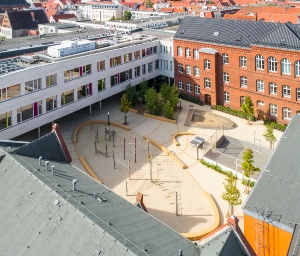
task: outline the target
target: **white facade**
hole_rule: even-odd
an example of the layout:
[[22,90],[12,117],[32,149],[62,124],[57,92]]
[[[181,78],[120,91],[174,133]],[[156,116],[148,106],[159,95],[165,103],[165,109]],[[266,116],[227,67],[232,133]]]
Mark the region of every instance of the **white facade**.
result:
[[133,42],[129,42],[100,49],[89,52],[69,56],[50,63],[46,63],[42,62],[31,65],[27,64],[27,68],[1,75],[0,84],[1,95],[0,100],[0,139],[10,139],[32,130],[85,107],[123,91],[129,83],[134,86],[140,83],[142,79],[148,80],[159,75],[162,75],[174,78],[174,72],[172,40],[161,40],[153,38]]

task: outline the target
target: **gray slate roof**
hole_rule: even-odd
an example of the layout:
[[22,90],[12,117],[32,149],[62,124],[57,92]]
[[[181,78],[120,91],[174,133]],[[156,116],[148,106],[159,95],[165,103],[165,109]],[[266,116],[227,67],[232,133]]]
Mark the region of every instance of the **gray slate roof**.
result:
[[25,0],[1,0],[0,3],[0,7],[18,6],[30,6],[30,4]]
[[294,227],[296,223],[300,223],[300,168],[300,134],[299,130],[300,124],[300,115],[298,114],[293,117],[277,146],[270,160],[257,183],[243,207],[245,214],[261,219],[289,232],[293,233]]
[[300,25],[297,25],[289,23],[283,24],[258,21],[233,20],[221,19],[209,19],[198,17],[186,16],[182,22],[175,35],[174,38],[201,42],[215,44],[249,48],[253,45],[267,46],[276,48],[293,49],[300,50]]
[[[48,221],[49,212],[53,207],[54,197],[45,202],[47,206],[40,213],[36,213],[40,208],[38,200],[45,194],[50,194],[57,193],[61,201],[77,212],[71,218],[66,223],[67,227],[61,227],[58,241],[50,243],[54,231],[57,227],[53,224],[47,228],[42,230],[43,238],[39,238],[38,232],[30,233],[32,237],[29,246],[41,246],[50,237],[48,248],[56,249],[58,253],[53,255],[63,255],[63,248],[56,246],[56,243],[65,243],[68,248],[73,250],[72,245],[76,247],[76,251],[69,255],[95,255],[96,249],[109,251],[108,255],[128,255],[126,249],[134,255],[149,255],[162,256],[177,255],[180,249],[184,256],[200,255],[198,246],[194,244],[158,220],[114,193],[110,189],[99,183],[66,162],[51,160],[49,166],[55,166],[53,175],[50,169],[46,172],[44,162],[41,167],[35,153],[34,158],[27,154],[26,146],[30,152],[35,146],[42,153],[52,145],[56,146],[55,142],[50,145],[44,142],[49,141],[47,136],[52,140],[58,139],[52,133],[42,138],[15,151],[24,156],[20,156],[11,152],[11,156],[15,158],[19,163],[32,173],[31,175],[22,167],[14,162],[13,166],[4,162],[0,168],[1,172],[5,167],[17,175],[12,181],[9,174],[4,182],[6,190],[10,188],[7,184],[11,184],[12,193],[7,195],[13,199],[15,193],[27,196],[29,192],[23,189],[22,182],[14,186],[14,182],[18,176],[22,181],[24,174],[28,176],[28,182],[35,183],[38,179],[44,188],[49,188],[40,192],[36,187],[37,199],[33,198],[29,201],[16,200],[15,207],[20,219],[26,219],[23,225],[27,226],[28,217],[23,215],[23,208],[29,203],[37,222],[42,226]],[[103,233],[99,236],[91,236],[88,230],[78,233],[78,244],[70,240],[65,230],[77,227],[76,220],[82,218],[92,223],[91,231],[98,227]],[[0,226],[6,240],[8,235],[14,228],[14,222]],[[76,190],[72,191],[72,182],[75,178],[77,181]],[[16,249],[22,250],[28,243],[22,242]],[[88,244],[84,245],[80,240],[89,237]],[[3,205],[6,213],[10,208],[10,204]],[[114,239],[103,239],[103,234],[106,234]],[[85,254],[77,253],[84,249],[91,253]],[[59,225],[63,225],[56,216],[55,223]],[[0,192],[1,197],[6,196],[5,189]],[[124,254],[120,249],[120,245],[126,248]],[[79,248],[82,244],[88,248]],[[101,246],[97,246],[101,240]],[[0,250],[2,249],[0,242]]]
[[233,226],[225,226],[220,230],[215,233],[208,238],[200,242],[201,256],[210,256],[214,255],[227,256],[246,256],[250,255],[248,251],[245,248],[239,237],[232,227]]

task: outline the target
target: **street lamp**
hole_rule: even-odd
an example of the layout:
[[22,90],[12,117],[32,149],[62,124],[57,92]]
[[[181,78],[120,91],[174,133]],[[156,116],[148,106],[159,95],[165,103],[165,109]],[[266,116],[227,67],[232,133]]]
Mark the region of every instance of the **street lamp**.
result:
[[109,111],[108,114],[107,119],[108,117],[107,121],[108,120],[107,124],[110,125],[109,115]]

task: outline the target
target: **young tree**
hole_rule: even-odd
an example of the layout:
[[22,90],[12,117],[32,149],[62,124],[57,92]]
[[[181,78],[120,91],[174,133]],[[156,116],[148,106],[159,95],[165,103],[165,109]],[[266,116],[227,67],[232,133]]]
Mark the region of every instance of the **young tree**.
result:
[[160,89],[160,93],[165,104],[168,101],[171,93],[171,87],[167,84],[165,83],[161,85]]
[[142,79],[139,85],[139,89],[140,88],[138,95],[140,99],[141,98],[142,99],[142,103],[145,104],[145,98],[146,92],[148,88],[148,81],[147,81],[143,79]]
[[153,87],[149,88],[148,88],[146,92],[145,97],[146,104],[150,113],[151,114],[155,114],[153,115],[160,113],[161,109],[161,101],[159,95],[158,95]]
[[171,101],[167,101],[163,106],[163,112],[165,117],[169,119],[173,119],[174,110],[170,102]]
[[265,137],[266,141],[270,143],[270,149],[274,148],[274,144],[277,140],[274,134],[274,132],[273,128],[269,123],[266,127],[266,132],[262,135]]
[[123,14],[122,20],[131,20],[132,15],[130,11],[125,10]]
[[125,92],[127,95],[128,99],[132,106],[134,106],[137,101],[138,95],[134,87],[132,87],[130,83],[126,86]]
[[244,99],[244,102],[242,106],[242,111],[247,115],[248,119],[248,123],[249,125],[251,124],[251,120],[254,115],[254,105],[250,97],[248,96],[247,95]]
[[127,117],[126,115],[128,112],[131,106],[131,102],[129,101],[126,93],[125,92],[121,98],[121,102],[120,111],[124,113],[125,113],[124,118],[124,123],[122,124],[127,125],[128,125],[127,121]]
[[231,172],[227,172],[227,175],[226,182],[222,183],[224,184],[225,192],[222,193],[222,199],[228,202],[229,206],[228,211],[229,216],[233,214],[233,210],[234,206],[239,205],[242,203],[241,196],[241,194],[237,187],[237,177]]
[[253,163],[254,163],[253,158],[253,151],[249,148],[247,148],[243,153],[243,157],[242,168],[244,175],[247,179],[246,184],[246,192],[248,195],[250,188],[250,177],[256,172],[260,172],[260,170],[259,168],[254,166]]

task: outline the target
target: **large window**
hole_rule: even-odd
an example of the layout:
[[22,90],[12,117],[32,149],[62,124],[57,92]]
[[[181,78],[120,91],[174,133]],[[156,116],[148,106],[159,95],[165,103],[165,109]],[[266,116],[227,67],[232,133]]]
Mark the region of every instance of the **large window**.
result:
[[211,82],[209,78],[204,78],[204,87],[207,88],[211,88]]
[[244,56],[240,56],[240,67],[247,67],[247,58]]
[[135,77],[139,77],[140,75],[140,66],[138,66],[134,68],[134,71]]
[[146,74],[146,64],[143,64],[142,67],[142,74]]
[[177,55],[179,56],[183,56],[183,51],[181,46],[178,46],[177,49]]
[[70,103],[74,102],[74,90],[69,90],[67,91],[63,93],[62,92],[61,99],[61,106],[64,106]]
[[194,49],[194,57],[195,59],[199,59],[199,53],[198,49]]
[[121,56],[116,56],[118,57],[110,58],[110,67],[114,67],[120,65],[121,65]]
[[264,84],[263,80],[257,80],[256,83],[257,91],[260,92],[264,92]]
[[260,70],[264,70],[264,57],[261,55],[257,55],[256,58],[256,69]]
[[200,94],[200,86],[197,84],[195,84],[195,92],[196,94]]
[[204,69],[209,70],[210,70],[210,60],[205,59],[204,62]]
[[188,82],[187,85],[187,90],[188,92],[192,92],[192,86],[190,82]]
[[42,80],[40,77],[39,79],[31,80],[32,81],[25,82],[25,94],[33,92],[37,90],[43,89],[42,88]]
[[155,70],[159,69],[159,59],[158,59],[156,60],[155,61]]
[[229,64],[229,58],[228,54],[222,54],[223,65],[224,64]]
[[290,86],[284,85],[282,87],[283,93],[283,97],[291,98],[291,90]]
[[241,76],[240,79],[240,87],[245,87],[246,89],[247,85],[247,77],[243,76]]
[[53,75],[46,76],[46,86],[48,87],[52,86],[57,85],[57,74],[53,74]]
[[178,64],[178,72],[183,73],[183,64],[179,63]]
[[139,50],[134,52],[134,57],[135,59],[139,59],[140,57],[140,51]]
[[286,107],[284,107],[283,110],[283,119],[285,119],[290,120],[291,118],[291,109]]
[[148,65],[148,71],[149,73],[153,71],[153,62],[149,62]]
[[295,74],[296,76],[300,76],[300,61],[296,61],[295,64]]
[[300,88],[297,88],[296,91],[296,100],[299,101],[300,101]]
[[0,130],[10,127],[12,125],[11,122],[11,118],[12,112],[10,111],[8,112],[7,112],[0,114]]
[[105,84],[105,78],[98,80],[98,92],[103,91],[106,89]]
[[65,82],[70,80],[74,79],[87,75],[91,73],[91,64],[90,64],[83,66],[79,67],[64,71],[64,80]]
[[229,92],[224,92],[224,102],[230,103],[228,102],[230,102],[230,96]]
[[97,62],[97,71],[100,71],[105,70],[105,60],[104,60]]
[[191,66],[190,65],[186,65],[186,74],[192,75],[191,74]]
[[268,70],[271,72],[277,72],[277,61],[275,57],[272,56],[268,58]]
[[291,62],[286,58],[285,58],[281,60],[281,70],[282,74],[290,75],[291,73]]
[[199,67],[195,66],[194,69],[194,76],[200,76],[200,72]]
[[90,84],[92,83],[81,86],[77,88],[77,99],[79,100],[88,96],[92,94],[92,84]]
[[277,87],[276,83],[272,82],[270,83],[269,84],[270,90],[270,94],[277,95]]
[[132,69],[131,69],[124,71],[119,74],[120,79],[119,83],[122,83],[132,79]]
[[132,53],[127,53],[129,54],[125,54],[124,57],[124,63],[132,61]]
[[18,85],[8,86],[10,87],[0,89],[0,101],[4,101],[9,99],[12,98],[20,96],[20,84],[16,84]]
[[178,84],[178,88],[181,90],[184,90],[184,84],[182,80],[179,80]]
[[278,114],[277,109],[277,105],[273,104],[270,104],[270,115],[275,116],[277,116],[277,112]]
[[229,74],[225,72],[223,74],[223,83],[229,83]]
[[186,53],[186,57],[191,57],[191,52],[190,48],[187,48],[185,49]]
[[118,85],[120,82],[120,74],[116,74],[114,75],[113,75],[110,77],[111,81],[111,85],[112,87]]

